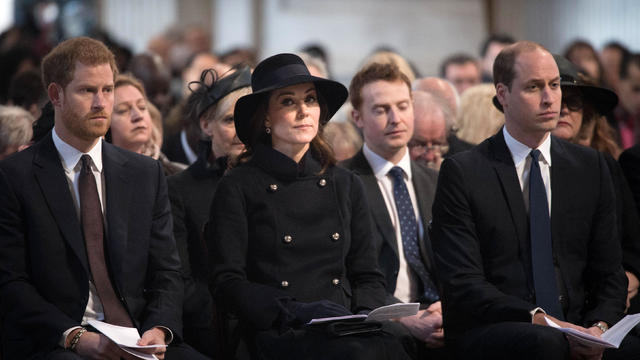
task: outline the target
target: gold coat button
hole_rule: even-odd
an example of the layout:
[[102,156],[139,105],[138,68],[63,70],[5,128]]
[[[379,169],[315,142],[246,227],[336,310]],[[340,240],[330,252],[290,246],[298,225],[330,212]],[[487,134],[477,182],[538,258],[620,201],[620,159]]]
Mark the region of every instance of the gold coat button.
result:
[[291,243],[292,241],[292,237],[289,235],[285,235],[283,238],[283,242],[286,243]]
[[336,286],[340,284],[340,280],[336,278],[335,277],[332,281],[333,285],[337,285]]
[[278,185],[276,184],[270,184],[268,189],[269,189],[270,192],[276,192],[278,189]]
[[319,186],[322,187],[326,186],[327,182],[325,179],[320,179],[318,183]]
[[281,282],[281,286],[284,288],[288,287],[289,285],[288,281],[285,280]]
[[335,241],[339,240],[340,238],[340,234],[336,232],[337,233],[332,234],[331,238]]

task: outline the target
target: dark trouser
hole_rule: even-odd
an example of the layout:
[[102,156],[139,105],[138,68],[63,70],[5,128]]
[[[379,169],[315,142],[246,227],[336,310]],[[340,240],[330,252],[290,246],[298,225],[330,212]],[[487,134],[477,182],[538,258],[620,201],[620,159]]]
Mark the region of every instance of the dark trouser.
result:
[[569,345],[563,333],[553,328],[525,323],[511,322],[506,322],[487,325],[468,331],[459,337],[452,345],[458,359],[488,359],[495,360],[502,359],[509,360],[513,359],[524,360],[560,360],[569,359]]
[[336,337],[320,331],[314,331],[303,329],[291,329],[281,333],[275,330],[266,331],[258,333],[255,338],[255,352],[252,357],[254,359],[285,360],[289,359],[322,360],[411,360],[404,346],[396,334],[397,327],[402,325],[390,322],[383,322],[382,331],[366,334],[342,336]]
[[630,332],[625,338],[618,349],[608,349],[605,351],[603,359],[606,360],[640,360],[640,337],[636,334],[634,332]]
[[453,359],[453,354],[450,353],[448,346],[434,349],[427,347],[425,343],[416,338],[410,333],[409,329],[399,323],[396,323],[396,329],[394,329],[394,333],[402,343],[407,352],[412,359],[419,360],[448,360]]
[[[167,349],[165,360],[182,360],[186,359],[193,360],[209,360],[209,358],[199,353],[188,345],[182,343],[180,344],[170,345]],[[57,360],[81,360],[85,359],[73,352],[61,349],[58,349],[43,355],[37,359]]]

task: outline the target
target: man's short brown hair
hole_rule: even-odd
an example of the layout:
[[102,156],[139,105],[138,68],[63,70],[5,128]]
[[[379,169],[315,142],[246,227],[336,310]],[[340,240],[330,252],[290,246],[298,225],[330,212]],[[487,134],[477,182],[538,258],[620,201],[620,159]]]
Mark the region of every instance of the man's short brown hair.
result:
[[353,78],[349,88],[350,100],[354,109],[358,110],[362,104],[363,101],[361,91],[364,86],[370,83],[381,80],[390,82],[403,81],[411,92],[411,83],[407,75],[402,72],[397,65],[390,63],[380,64],[382,63],[371,63],[360,70]]
[[113,53],[100,41],[86,37],[77,37],[65,41],[59,44],[44,57],[41,67],[44,86],[46,90],[51,83],[55,83],[65,88],[73,79],[76,61],[88,66],[105,64],[109,64],[113,72],[114,81],[118,73],[118,70]]
[[511,86],[516,75],[514,67],[516,58],[522,53],[532,51],[539,49],[548,52],[549,51],[541,45],[537,43],[529,41],[519,41],[503,49],[496,58],[493,67],[493,71],[494,85],[501,83],[505,84],[509,90],[511,90]]

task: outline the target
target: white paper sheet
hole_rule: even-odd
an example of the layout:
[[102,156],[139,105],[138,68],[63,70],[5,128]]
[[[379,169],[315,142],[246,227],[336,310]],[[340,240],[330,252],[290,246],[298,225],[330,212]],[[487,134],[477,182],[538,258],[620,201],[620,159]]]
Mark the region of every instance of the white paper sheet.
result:
[[134,349],[148,348],[165,347],[167,345],[148,345],[142,346],[137,344],[137,341],[141,338],[136,328],[124,327],[110,324],[96,320],[89,320],[88,323],[116,344],[125,351],[140,358],[149,360],[158,359],[153,355],[140,352]]
[[607,331],[600,337],[590,335],[571,328],[563,328],[545,316],[546,323],[550,326],[556,328],[576,340],[590,346],[596,346],[608,348],[618,348],[620,344],[629,331],[639,323],[640,323],[640,314],[635,314],[626,316]]
[[390,305],[383,306],[373,310],[368,315],[353,315],[313,319],[307,324],[315,324],[334,321],[357,319],[364,319],[364,321],[383,321],[417,314],[420,304],[418,303],[398,303]]

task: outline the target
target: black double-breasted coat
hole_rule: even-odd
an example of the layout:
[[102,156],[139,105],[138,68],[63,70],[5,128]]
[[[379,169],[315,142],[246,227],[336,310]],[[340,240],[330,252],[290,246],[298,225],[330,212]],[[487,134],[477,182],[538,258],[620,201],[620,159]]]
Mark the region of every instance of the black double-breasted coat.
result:
[[243,321],[256,330],[270,329],[281,311],[279,300],[287,299],[305,302],[329,300],[342,305],[354,312],[373,309],[385,303],[384,279],[378,268],[374,247],[371,218],[361,182],[358,177],[344,169],[331,167],[318,176],[322,166],[308,151],[299,165],[283,154],[269,147],[259,146],[250,161],[231,170],[220,182],[212,203],[211,222],[206,235],[210,251],[214,286],[217,297]]

